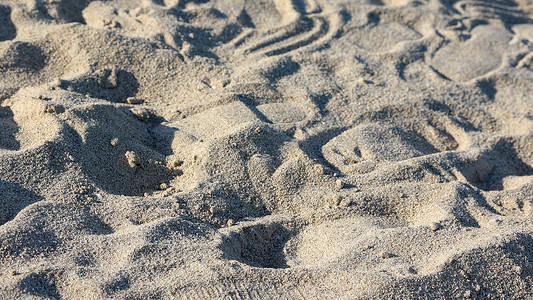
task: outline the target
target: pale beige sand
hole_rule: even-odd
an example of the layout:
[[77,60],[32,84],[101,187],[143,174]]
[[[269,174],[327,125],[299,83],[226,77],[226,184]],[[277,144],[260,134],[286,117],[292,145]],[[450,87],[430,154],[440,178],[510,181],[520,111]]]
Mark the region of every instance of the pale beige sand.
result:
[[529,0],[473,1],[433,0],[111,0],[0,0],[0,298],[127,299],[218,298],[237,299],[457,299],[533,299],[533,2]]

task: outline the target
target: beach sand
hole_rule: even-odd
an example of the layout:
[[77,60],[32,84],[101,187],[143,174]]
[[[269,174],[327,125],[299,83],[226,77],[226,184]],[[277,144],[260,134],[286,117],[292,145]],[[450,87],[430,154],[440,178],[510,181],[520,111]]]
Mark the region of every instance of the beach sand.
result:
[[125,0],[0,0],[0,298],[5,299],[432,299],[533,299],[533,2],[528,0],[474,1],[430,0]]

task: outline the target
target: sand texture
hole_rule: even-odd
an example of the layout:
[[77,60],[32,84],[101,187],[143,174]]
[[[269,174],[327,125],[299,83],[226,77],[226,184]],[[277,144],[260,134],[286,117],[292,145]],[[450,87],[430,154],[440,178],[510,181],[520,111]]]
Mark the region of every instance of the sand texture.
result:
[[0,299],[516,299],[533,299],[533,0],[113,0],[0,0]]

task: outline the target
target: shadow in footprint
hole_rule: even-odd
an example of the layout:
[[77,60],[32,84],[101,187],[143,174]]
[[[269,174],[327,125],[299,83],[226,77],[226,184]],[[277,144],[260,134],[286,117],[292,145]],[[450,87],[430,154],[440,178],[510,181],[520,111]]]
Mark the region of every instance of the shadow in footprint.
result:
[[[178,2],[177,6],[182,9],[184,8],[191,3],[195,4],[199,4],[206,3],[209,1],[207,0],[186,0],[182,1],[178,1]],[[166,1],[158,0],[156,1],[160,3],[162,2],[163,3]],[[154,2],[156,2],[155,0]]]
[[41,49],[32,43],[16,41],[14,42],[6,43],[5,47],[0,47],[0,78],[6,77],[9,79],[13,79],[13,70],[20,69],[34,73],[42,70],[46,64],[46,58]]
[[11,220],[22,210],[28,206],[44,199],[41,196],[36,194],[35,193],[16,184],[10,182],[4,181],[0,179],[0,226]]
[[486,96],[489,101],[494,101],[497,90],[493,82],[492,81],[483,79],[484,80],[479,80],[476,84],[476,85]]
[[130,287],[130,283],[128,278],[126,277],[121,277],[114,280],[106,285],[105,290],[106,294],[111,298],[114,294],[127,289]]
[[221,249],[224,253],[224,258],[235,260],[254,267],[265,268],[288,268],[285,255],[283,249],[286,243],[293,234],[280,224],[273,223],[271,224],[257,224],[241,228],[235,232],[231,232],[224,240]]
[[281,80],[282,78],[290,76],[297,73],[301,69],[300,64],[287,57],[284,57],[276,62],[271,66],[269,68],[265,68],[265,71],[262,71],[262,75],[269,80],[271,85],[275,86],[277,82]]
[[22,280],[19,285],[22,291],[29,294],[40,298],[41,297],[49,299],[60,299],[61,297],[57,289],[55,282],[56,280],[53,274],[50,274],[43,272],[39,273],[33,273],[28,276]]
[[19,130],[17,123],[13,120],[13,114],[10,108],[6,107],[0,107],[0,149],[13,150],[20,150],[20,143],[15,137]]
[[520,275],[526,282],[533,282],[533,238],[530,234],[518,233],[516,236],[516,240],[504,245],[509,254],[509,258],[514,261],[515,265],[522,267]]
[[126,99],[130,97],[135,96],[140,85],[138,81],[132,73],[123,70],[111,69],[103,69],[82,77],[72,80],[63,80],[61,83],[61,88],[66,89],[71,89],[75,92],[85,95],[88,94],[92,97],[103,99],[113,102],[126,102]]
[[327,94],[312,94],[314,95],[310,95],[311,101],[321,110],[319,111],[323,111],[325,110],[327,105],[330,101],[331,99],[331,95]]
[[487,190],[503,190],[503,178],[510,176],[526,176],[533,175],[533,167],[522,160],[517,152],[516,146],[510,140],[503,139],[496,144],[491,159],[495,160],[495,165],[487,180],[481,184],[480,188]]
[[57,1],[37,1],[36,9],[43,16],[49,19],[53,19],[61,21],[68,23],[73,22],[78,22],[84,24],[86,24],[82,15],[82,11],[87,7],[92,0],[61,0]]
[[504,190],[503,181],[505,177],[512,176],[526,176],[533,175],[533,167],[522,160],[517,152],[516,147],[510,140],[502,139],[494,146],[492,151],[488,151],[482,154],[473,162],[462,168],[461,171],[467,180],[473,185],[482,190],[489,191]]
[[[95,105],[89,108],[71,111],[83,122],[87,122],[87,128],[80,132],[68,125],[66,129],[72,140],[71,144],[73,148],[69,150],[76,158],[85,174],[101,189],[113,194],[126,195],[139,195],[158,186],[163,182],[167,182],[178,175],[181,171],[167,168],[165,161],[165,154],[160,152],[159,149],[168,149],[169,140],[164,138],[172,135],[172,129],[163,128],[163,138],[157,139],[151,129],[159,124],[160,119],[147,111],[144,111],[148,119],[139,120],[133,113],[124,108],[119,108],[109,105]],[[113,139],[117,141],[114,145],[110,144]]]
[[342,133],[346,129],[340,128],[333,128],[315,135],[311,136],[305,140],[300,142],[300,148],[304,151],[306,155],[313,159],[317,159],[321,164],[329,168],[336,173],[340,173],[339,169],[328,161],[324,156],[322,152],[322,147],[325,145],[335,137]]
[[0,42],[2,41],[11,40],[15,38],[16,36],[16,28],[12,22],[11,19],[11,8],[10,8],[6,6],[0,5]]

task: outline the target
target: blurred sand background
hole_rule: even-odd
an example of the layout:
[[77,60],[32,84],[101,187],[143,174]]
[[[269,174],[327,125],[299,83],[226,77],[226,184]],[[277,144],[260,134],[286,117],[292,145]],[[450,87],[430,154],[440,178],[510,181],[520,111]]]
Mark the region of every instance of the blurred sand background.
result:
[[0,299],[201,299],[533,299],[533,2],[529,0],[474,1],[430,0],[157,0],[0,0]]

